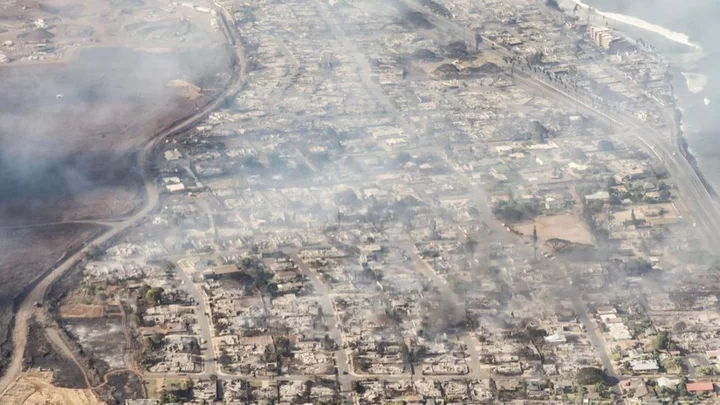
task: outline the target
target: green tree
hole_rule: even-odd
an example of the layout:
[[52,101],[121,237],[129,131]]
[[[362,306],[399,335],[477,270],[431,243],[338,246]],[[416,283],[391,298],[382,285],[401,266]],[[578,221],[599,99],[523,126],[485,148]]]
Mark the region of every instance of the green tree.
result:
[[608,398],[609,396],[609,390],[607,386],[604,382],[599,382],[594,385],[594,387],[596,392],[603,398]]
[[653,340],[650,346],[650,350],[657,352],[665,350],[668,350],[670,343],[670,333],[666,331],[661,331]]
[[87,249],[85,253],[85,259],[89,261],[97,259],[103,252],[101,248],[99,246],[95,245],[90,245]]
[[231,364],[232,360],[231,356],[230,356],[224,348],[220,348],[220,354],[218,357],[218,361],[222,366],[226,367]]
[[577,383],[581,385],[591,385],[599,383],[605,383],[607,376],[604,371],[598,368],[594,367],[585,367],[580,369],[577,373],[576,378]]
[[658,393],[660,397],[670,397],[674,396],[675,392],[675,391],[666,386],[660,386],[657,390]]
[[665,189],[661,190],[660,189],[659,196],[660,200],[662,201],[666,201],[670,200],[672,196],[670,191]]
[[674,357],[667,357],[662,360],[662,364],[663,368],[667,371],[676,369],[680,367],[680,362]]
[[160,404],[174,403],[178,402],[179,399],[175,391],[169,391],[164,388],[163,388],[160,399]]
[[710,376],[717,375],[718,371],[716,367],[714,366],[704,366],[696,369],[696,373],[699,375],[706,376]]
[[284,356],[289,357],[292,353],[292,346],[290,341],[287,337],[283,336],[279,336],[275,338],[275,346],[277,351]]
[[338,346],[336,342],[327,334],[326,334],[323,340],[323,345],[324,349],[328,351],[332,351],[337,350]]
[[89,284],[91,285],[87,285],[85,291],[87,296],[93,296],[95,295],[97,291],[97,287],[95,285]]
[[156,305],[161,303],[162,301],[164,290],[162,287],[154,287],[147,291],[147,292],[145,297],[147,301]]

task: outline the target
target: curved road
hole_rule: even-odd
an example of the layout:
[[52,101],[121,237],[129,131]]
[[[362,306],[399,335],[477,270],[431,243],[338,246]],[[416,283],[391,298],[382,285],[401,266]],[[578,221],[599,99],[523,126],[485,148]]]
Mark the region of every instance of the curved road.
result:
[[[225,33],[227,41],[232,47],[236,57],[231,79],[227,89],[192,115],[172,125],[154,136],[138,153],[137,163],[144,177],[145,198],[143,207],[131,216],[116,222],[93,221],[107,226],[108,230],[86,243],[85,247],[68,257],[58,266],[48,274],[28,293],[20,305],[15,316],[12,338],[13,346],[11,361],[0,381],[0,396],[4,393],[22,370],[22,365],[29,329],[29,321],[37,309],[34,303],[43,301],[47,289],[57,280],[83,258],[86,253],[94,246],[101,246],[137,224],[156,207],[159,200],[159,192],[149,168],[149,164],[154,148],[167,137],[183,132],[193,126],[208,114],[222,105],[226,99],[234,97],[244,85],[244,79],[246,75],[246,65],[244,51],[240,42],[235,39],[235,33],[228,29]],[[228,12],[223,9],[218,9],[218,17],[222,19],[231,18]]]

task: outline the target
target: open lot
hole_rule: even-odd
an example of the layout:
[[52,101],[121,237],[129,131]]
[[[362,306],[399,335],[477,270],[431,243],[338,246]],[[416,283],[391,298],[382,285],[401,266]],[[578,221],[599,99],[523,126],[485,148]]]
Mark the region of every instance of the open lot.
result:
[[63,355],[61,351],[49,340],[45,330],[40,323],[33,321],[30,325],[29,337],[24,356],[24,366],[29,370],[39,370],[52,372],[52,384],[58,387],[82,389],[87,388],[83,372],[73,360]]
[[127,399],[140,399],[145,398],[145,394],[142,381],[140,378],[131,372],[120,372],[109,376],[108,375],[107,384],[99,389],[100,392],[106,391],[110,391],[109,394],[105,395],[106,398],[110,397],[119,403],[123,404]]
[[74,304],[72,305],[64,305],[60,307],[59,311],[60,317],[65,319],[78,318],[99,318],[103,317],[104,311],[103,307],[98,305],[92,305]]
[[595,244],[595,239],[587,228],[585,221],[576,214],[568,213],[559,215],[543,216],[537,217],[534,221],[521,224],[516,226],[516,230],[526,235],[533,235],[533,226],[537,227],[539,246],[547,240],[555,238],[564,239],[572,242],[591,245]]
[[0,399],[3,404],[12,405],[65,405],[69,404],[78,405],[93,405],[101,403],[90,389],[76,389],[60,388],[53,386],[50,382],[53,373],[47,372],[30,372],[22,375],[16,381],[5,393]]
[[110,369],[123,368],[124,366],[123,358],[125,341],[122,326],[122,322],[116,318],[111,319],[105,318],[100,319],[69,319],[64,321],[64,325],[69,329],[71,334],[89,356],[102,361],[107,364],[108,370],[99,370],[102,371],[109,371]]

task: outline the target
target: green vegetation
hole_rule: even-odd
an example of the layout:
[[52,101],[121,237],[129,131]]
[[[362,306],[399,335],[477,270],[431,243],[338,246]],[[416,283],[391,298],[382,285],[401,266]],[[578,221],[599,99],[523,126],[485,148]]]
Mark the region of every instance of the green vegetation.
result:
[[580,385],[592,385],[600,383],[604,384],[607,378],[606,373],[602,370],[598,368],[594,367],[585,367],[580,369],[577,373],[576,378],[576,382]]
[[670,332],[666,331],[661,331],[653,340],[649,348],[652,352],[657,352],[669,350],[676,350],[677,348],[675,344],[670,340]]
[[85,253],[85,259],[89,261],[97,259],[100,255],[102,255],[103,251],[99,246],[95,245],[90,245],[87,249]]
[[228,277],[258,291],[262,295],[267,295],[271,297],[277,296],[278,291],[278,287],[274,280],[274,275],[266,269],[262,261],[256,258],[245,257],[238,265],[239,272],[235,273],[231,273]]
[[663,368],[667,371],[680,371],[682,368],[681,362],[676,358],[674,357],[667,357],[663,359],[662,364]]
[[547,127],[546,127],[536,120],[533,120],[530,125],[530,139],[538,143],[545,143],[550,136],[550,132]]
[[158,305],[162,303],[163,297],[164,289],[160,287],[153,287],[148,290],[145,296],[146,300],[151,303],[158,304]]
[[147,284],[144,284],[137,290],[135,298],[137,308],[134,315],[137,324],[141,326],[143,316],[147,308],[153,306],[162,304],[165,298],[164,289],[160,287],[151,287]]
[[224,348],[220,348],[220,354],[218,357],[218,362],[224,367],[226,367],[231,364],[232,360],[231,356],[230,356]]
[[601,398],[610,398],[610,391],[608,387],[605,383],[606,382],[599,382],[594,385],[595,390]]
[[706,376],[714,376],[720,374],[718,371],[717,367],[713,366],[704,366],[696,369],[696,373],[699,375]]
[[327,334],[326,334],[323,340],[323,348],[328,351],[334,351],[338,349],[338,346],[335,340],[334,340]]
[[166,379],[160,396],[160,403],[163,404],[183,402],[188,401],[192,399],[192,394],[193,384],[192,380],[180,380]]

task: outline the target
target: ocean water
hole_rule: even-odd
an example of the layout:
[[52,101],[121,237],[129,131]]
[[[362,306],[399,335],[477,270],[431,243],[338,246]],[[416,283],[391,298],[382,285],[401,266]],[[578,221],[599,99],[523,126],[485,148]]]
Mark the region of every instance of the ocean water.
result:
[[720,41],[717,40],[720,34],[720,0],[583,0],[582,2],[598,10],[615,27],[635,38],[640,38],[654,46],[667,57],[673,67],[676,95],[683,114],[683,129],[692,154],[697,158],[701,170],[716,190],[720,190]]

